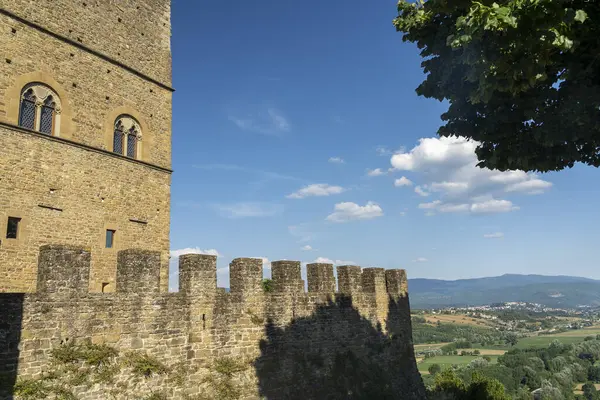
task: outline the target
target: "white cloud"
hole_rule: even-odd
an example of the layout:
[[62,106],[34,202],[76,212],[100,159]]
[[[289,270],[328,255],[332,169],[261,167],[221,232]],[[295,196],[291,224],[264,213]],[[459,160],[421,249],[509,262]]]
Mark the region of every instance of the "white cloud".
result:
[[550,188],[553,184],[550,182],[541,180],[541,179],[534,178],[534,179],[527,180],[512,184],[508,185],[505,189],[506,192],[523,192],[529,194],[540,194],[544,193],[544,190]]
[[385,173],[381,168],[377,168],[372,170],[368,169],[367,171],[367,175],[371,177],[374,177],[384,175]]
[[419,144],[408,153],[403,152],[393,155],[391,159],[391,163],[394,168],[400,170],[420,170],[426,167],[431,167],[442,166],[446,168],[450,166],[461,166],[470,163],[475,155],[474,152],[477,146],[476,142],[470,141],[465,138],[446,137],[440,138],[424,138],[420,139]]
[[239,128],[243,130],[250,131],[266,135],[272,135],[277,136],[289,132],[291,128],[290,124],[284,116],[279,111],[274,108],[268,108],[256,113],[250,114],[244,117],[240,117],[233,115],[229,115],[229,120],[235,124]]
[[519,210],[519,207],[514,205],[511,201],[505,200],[500,200],[486,197],[474,198],[472,203],[460,203],[444,202],[440,200],[435,200],[428,203],[422,203],[418,205],[418,208],[428,210],[429,216],[433,216],[436,212],[443,213],[452,213],[469,212],[475,214],[484,214],[501,213]]
[[551,187],[552,183],[541,179],[535,174],[522,171],[500,171],[476,167],[478,162],[475,152],[478,142],[461,137],[421,138],[418,144],[408,152],[404,151],[393,155],[390,160],[393,169],[400,171],[412,171],[422,178],[423,182],[415,187],[415,192],[423,196],[435,194],[441,202],[432,212],[459,212],[468,211],[474,213],[488,213],[513,211],[519,208],[510,201],[499,197],[511,194],[542,194]]
[[527,173],[523,171],[519,170],[515,170],[511,171],[508,171],[504,173],[490,176],[491,181],[505,184],[509,184],[522,181],[527,179],[528,177]]
[[386,156],[397,153],[401,153],[405,152],[405,148],[401,146],[398,150],[394,151],[393,151],[389,148],[385,146],[377,146],[375,150],[378,154],[380,156]]
[[351,202],[344,202],[336,204],[334,208],[334,212],[327,217],[326,220],[334,222],[346,222],[352,220],[370,219],[383,216],[383,210],[379,205],[369,200],[365,206],[359,206],[358,204]]
[[[430,193],[425,190],[420,186],[416,186],[414,189],[415,193],[423,197],[426,197],[430,195]],[[426,188],[426,186],[423,187]]]
[[410,186],[414,183],[412,181],[404,176],[403,176],[400,178],[395,180],[394,185],[397,187]]
[[237,202],[239,203],[221,204],[216,204],[212,206],[223,216],[227,218],[236,218],[259,217],[271,217],[280,214],[283,210],[283,206],[279,204],[271,203],[247,202]]
[[328,160],[329,164],[330,163],[342,164],[345,163],[345,160],[339,157],[330,157]]
[[437,210],[442,213],[450,213],[465,212],[470,210],[470,205],[468,204],[451,204],[445,203],[447,204],[442,204],[437,207]]
[[476,213],[501,213],[519,210],[519,207],[514,205],[510,200],[504,200],[491,199],[487,200],[484,200],[471,204],[470,208],[471,212]]
[[313,249],[310,245],[306,245],[302,247],[301,250],[304,251],[312,251]]
[[423,209],[435,209],[441,202],[440,200],[436,200],[429,203],[422,203],[418,205],[418,208]]
[[416,259],[412,261],[415,262],[420,262],[418,263],[428,262],[428,259],[423,257],[419,257]]
[[334,186],[326,184],[311,184],[293,193],[286,196],[287,198],[294,199],[300,199],[313,196],[326,196],[343,193],[345,189],[339,186]]
[[434,182],[429,186],[432,191],[437,192],[459,192],[464,191],[468,189],[468,182],[449,182],[443,181],[445,182]]
[[271,120],[272,125],[279,131],[286,131],[286,132],[290,130],[290,125],[286,118],[282,115],[276,110],[272,108],[268,108],[267,112]]
[[406,214],[406,212],[402,211],[398,214],[401,216],[405,216]]
[[197,247],[194,248],[185,248],[173,250],[170,251],[170,254],[171,258],[177,258],[185,254],[200,254],[211,255],[219,257],[222,255],[215,249],[208,249],[204,250]]
[[493,233],[485,234],[482,236],[485,238],[503,238],[504,236],[505,235],[501,232],[497,232]]
[[386,156],[392,154],[392,151],[388,148],[384,146],[379,146],[374,150],[381,156]]
[[338,265],[354,265],[358,264],[353,261],[340,260],[338,259],[334,260],[324,257],[318,257],[312,262],[315,263],[322,263]]

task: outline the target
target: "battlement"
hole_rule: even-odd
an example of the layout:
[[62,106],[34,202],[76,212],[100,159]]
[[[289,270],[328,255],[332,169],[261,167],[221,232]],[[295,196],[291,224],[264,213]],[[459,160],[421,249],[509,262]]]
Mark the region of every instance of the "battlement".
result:
[[[45,245],[40,248],[38,271],[37,292],[55,296],[76,294],[82,295],[88,292],[91,257],[89,249],[65,245]],[[161,252],[135,249],[118,251],[116,274],[116,292],[121,293],[151,295],[159,293],[160,281]],[[337,293],[347,295],[387,293],[394,296],[407,296],[407,282],[406,273],[403,269],[386,270],[382,268],[368,268],[353,265],[337,267],[338,283]],[[217,291],[216,256],[197,254],[186,254],[179,257],[179,293],[188,296],[213,296]],[[254,258],[236,258],[230,262],[230,293],[250,297],[263,293],[262,283],[263,271],[262,260]],[[305,284],[301,276],[301,261],[282,260],[271,262],[273,294],[305,294]],[[323,293],[332,295],[336,293],[336,282],[332,264],[320,263],[306,264],[308,293]]]
[[[323,360],[305,371],[330,371],[327,366],[349,351],[366,362],[389,362],[390,382],[397,387],[396,394],[410,390],[418,400],[422,388],[414,359],[411,335],[410,314],[405,271],[342,265],[337,268],[338,291],[332,264],[314,263],[307,265],[307,292],[301,276],[301,262],[285,260],[272,262],[273,291],[266,292],[262,286],[263,268],[261,258],[236,258],[230,262],[230,292],[217,289],[217,260],[215,256],[195,254],[182,255],[179,259],[179,293],[160,293],[160,252],[136,249],[118,251],[116,271],[116,291],[106,293],[88,292],[92,254],[87,248],[59,245],[45,245],[40,248],[36,294],[0,293],[0,374],[29,379],[43,375],[50,366],[52,349],[67,339],[109,345],[126,354],[131,351],[142,352],[159,358],[165,366],[184,366],[204,371],[204,375],[190,374],[188,378],[192,384],[169,388],[169,398],[181,399],[194,394],[206,379],[211,363],[224,357],[254,360],[255,371],[244,372],[246,382],[259,378],[258,386],[244,390],[248,397],[264,392],[274,399],[290,398],[288,390],[302,391],[313,386],[314,376],[289,375],[289,365],[296,365],[303,356]],[[152,393],[157,387],[164,389],[164,381],[157,377],[134,389]],[[79,398],[93,400],[104,398],[104,391],[81,388]],[[374,347],[365,353],[365,345]]]

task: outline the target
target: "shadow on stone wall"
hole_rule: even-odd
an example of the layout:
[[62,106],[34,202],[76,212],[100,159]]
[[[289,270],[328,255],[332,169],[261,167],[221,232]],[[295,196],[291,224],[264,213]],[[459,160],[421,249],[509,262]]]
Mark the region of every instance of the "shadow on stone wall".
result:
[[19,346],[22,328],[24,295],[20,293],[18,294],[9,293],[5,294],[0,293],[0,398],[7,399],[12,399],[13,388],[16,382],[19,356]]
[[408,298],[390,299],[386,328],[391,334],[385,334],[379,326],[375,327],[353,307],[351,298],[337,296],[336,300],[320,306],[310,317],[298,318],[282,329],[268,322],[265,328],[267,338],[260,343],[261,354],[255,363],[259,386],[259,394],[269,400],[285,399],[289,400],[324,399],[332,400],[345,399],[424,399],[425,395],[421,379],[416,367],[411,341],[406,339],[406,332],[410,333],[410,319],[405,325]]

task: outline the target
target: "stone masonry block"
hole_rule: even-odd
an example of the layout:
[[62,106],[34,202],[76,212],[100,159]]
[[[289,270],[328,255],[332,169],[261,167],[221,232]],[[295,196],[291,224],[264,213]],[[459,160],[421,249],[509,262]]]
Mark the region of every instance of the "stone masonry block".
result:
[[263,275],[262,260],[253,258],[235,258],[230,264],[230,291],[233,293],[243,293],[249,295],[263,292],[262,291],[262,277]]
[[361,267],[359,266],[350,265],[350,266],[337,266],[338,276],[338,292],[345,294],[349,294],[356,293],[361,291]]
[[403,269],[391,269],[385,271],[387,291],[390,294],[398,296],[406,296],[408,292],[408,287],[407,282],[406,271]]
[[362,291],[370,293],[386,293],[386,281],[385,272],[384,268],[366,268],[362,270]]
[[191,295],[215,294],[216,290],[217,277],[216,274],[216,261],[217,257],[212,255],[194,254],[186,254],[179,257],[179,291]]
[[272,277],[274,289],[275,292],[283,292],[300,293],[304,292],[304,286],[301,277],[301,263],[298,261],[274,261],[271,265]]
[[318,292],[335,293],[336,285],[332,264],[320,263],[312,263],[307,265],[308,292]]
[[81,247],[61,245],[45,245],[40,248],[38,264],[37,291],[41,292],[61,294],[83,294],[88,292],[89,278],[91,255],[90,251]]
[[117,279],[116,286],[117,292],[140,293],[138,294],[153,293],[159,293],[161,260],[159,251],[153,251],[133,249],[123,250],[118,252],[117,261]]

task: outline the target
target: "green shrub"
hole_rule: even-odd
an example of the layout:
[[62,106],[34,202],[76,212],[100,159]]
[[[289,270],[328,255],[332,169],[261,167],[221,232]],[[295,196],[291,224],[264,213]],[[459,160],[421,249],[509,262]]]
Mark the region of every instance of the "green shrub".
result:
[[73,341],[68,341],[52,349],[51,354],[52,361],[57,364],[70,364],[79,362],[83,362],[92,366],[100,366],[108,364],[118,355],[118,350],[104,344],[98,345],[85,342],[78,344]]
[[241,372],[247,369],[248,367],[246,364],[232,358],[226,357],[222,357],[215,360],[214,366],[214,370],[218,373],[229,377],[236,373]]
[[272,292],[273,290],[273,283],[271,279],[266,278],[262,280],[262,284],[264,292]]
[[18,380],[14,386],[13,390],[15,395],[24,400],[43,399],[47,398],[50,393],[48,386],[41,380],[24,379],[22,380]]
[[127,357],[124,364],[132,368],[133,372],[137,375],[145,377],[149,377],[156,374],[157,375],[164,374],[167,372],[167,368],[159,361],[154,357],[144,353],[136,352],[130,352]]
[[440,372],[441,372],[442,369],[440,365],[438,364],[431,364],[428,369],[428,371],[431,375],[435,375]]

